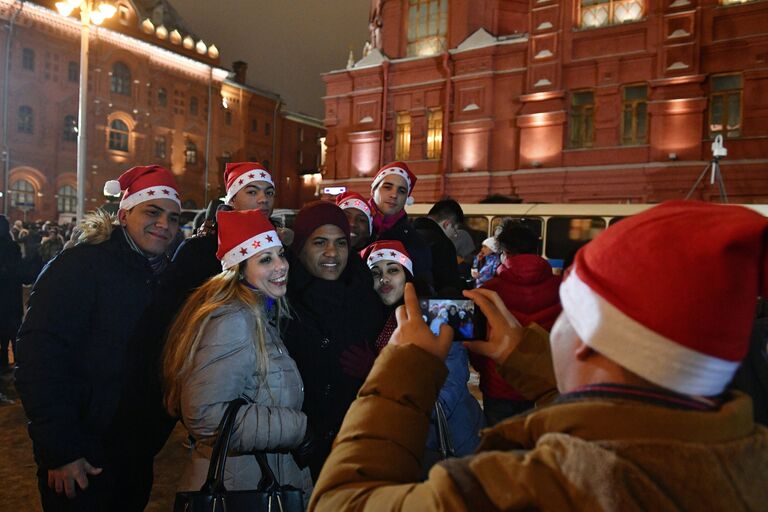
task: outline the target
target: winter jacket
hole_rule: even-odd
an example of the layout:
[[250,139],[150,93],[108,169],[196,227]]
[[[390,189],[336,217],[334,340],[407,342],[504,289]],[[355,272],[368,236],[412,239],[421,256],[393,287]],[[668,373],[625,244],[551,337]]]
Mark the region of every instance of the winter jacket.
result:
[[[497,292],[506,306],[524,326],[534,322],[549,331],[562,310],[558,292],[562,277],[554,275],[548,262],[538,255],[530,254],[508,256],[496,276],[485,283],[482,287]],[[518,401],[524,400],[519,392],[510,387],[507,382],[498,375],[495,364],[490,359],[472,354],[470,358],[473,366],[480,375],[480,388],[484,397]]]
[[31,293],[28,312],[19,332],[16,384],[28,419],[36,460],[41,469],[57,468],[84,456],[96,468],[120,453],[141,454],[151,458],[162,446],[174,423],[163,414],[157,369],[163,337],[170,316],[163,306],[167,302],[162,278],[154,275],[146,257],[131,249],[122,228],[111,224],[112,219],[102,215],[78,245],[60,254],[43,269]]
[[310,466],[315,476],[325,460],[350,404],[354,399],[363,381],[344,374],[340,360],[343,351],[354,345],[374,350],[375,342],[385,320],[380,298],[373,289],[370,271],[356,253],[350,253],[346,268],[338,280],[333,281],[312,277],[297,258],[291,257],[288,287],[288,298],[293,312],[284,338],[290,354],[296,362],[305,386],[305,399],[303,408],[316,438],[316,454]]
[[301,411],[304,395],[302,381],[295,364],[281,341],[274,316],[270,319],[266,332],[267,371],[266,378],[259,374],[259,352],[256,346],[256,324],[252,314],[241,305],[227,305],[213,312],[203,334],[190,372],[184,379],[181,396],[181,414],[183,423],[196,442],[188,465],[179,485],[179,490],[199,490],[206,478],[212,448],[217,436],[217,428],[228,403],[239,397],[245,397],[250,403],[239,410],[230,442],[231,455],[227,459],[224,485],[229,490],[245,490],[257,488],[261,473],[253,451],[266,451],[269,464],[281,484],[294,486],[303,490],[307,498],[313,489],[308,469],[300,470],[288,451],[298,446],[304,438],[307,422],[305,414]]
[[[464,456],[473,453],[480,441],[480,430],[485,427],[485,418],[477,401],[469,392],[467,385],[469,378],[469,365],[467,351],[460,342],[453,342],[445,363],[448,369],[448,374],[445,382],[439,393],[438,398],[445,414],[454,451],[456,456]],[[438,441],[435,420],[433,413],[427,443],[427,449],[438,450]]]
[[474,258],[472,267],[478,271],[478,276],[476,279],[476,287],[481,287],[488,281],[495,277],[498,269],[501,264],[500,255],[495,253],[490,253],[481,258],[479,254]]
[[0,327],[4,331],[17,329],[21,321],[23,310],[22,285],[22,268],[21,251],[18,243],[14,241],[9,237],[0,237]]
[[428,217],[419,217],[413,223],[413,227],[425,242],[430,251],[433,285],[438,296],[459,296],[461,290],[466,288],[465,283],[461,278],[459,274],[456,249],[452,241],[444,232],[437,222]]
[[407,215],[403,215],[393,226],[385,231],[375,233],[371,238],[371,243],[380,240],[396,240],[401,242],[404,246],[409,254],[413,264],[414,282],[418,290],[429,290],[433,289],[434,281],[432,267],[432,255],[429,247],[426,242],[408,219]]
[[184,241],[177,250],[173,258],[173,265],[171,271],[173,284],[179,292],[179,296],[185,298],[209,279],[222,271],[221,263],[216,257],[218,242],[216,234],[209,234],[202,236],[195,236]]
[[[447,371],[441,361],[414,345],[389,346],[382,352],[345,421],[335,447],[315,487],[309,510],[434,511],[535,510],[578,511],[675,510],[764,510],[768,499],[768,430],[752,421],[750,399],[736,392],[716,411],[679,410],[631,400],[590,399],[548,406],[508,420],[486,431],[476,455],[440,463],[432,469],[426,482],[419,483],[419,459],[428,427],[428,413]],[[531,393],[526,398],[552,396],[554,384],[546,332],[532,327],[499,372],[514,379],[513,386]]]

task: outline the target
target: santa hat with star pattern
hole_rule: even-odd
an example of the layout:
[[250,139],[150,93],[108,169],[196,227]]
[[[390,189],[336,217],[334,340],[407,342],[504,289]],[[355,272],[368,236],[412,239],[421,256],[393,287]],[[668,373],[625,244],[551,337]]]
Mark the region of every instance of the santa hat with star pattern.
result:
[[380,240],[368,246],[361,252],[361,256],[366,262],[370,269],[377,263],[381,261],[391,261],[401,264],[413,277],[413,268],[412,261],[408,252],[400,241],[390,240]]
[[243,211],[221,211],[217,212],[218,236],[218,248],[216,256],[221,262],[223,270],[227,270],[254,255],[269,248],[283,245],[273,225],[260,210],[245,210]]
[[757,298],[768,293],[768,218],[744,207],[681,201],[675,201],[662,204],[612,226],[578,252],[574,263],[560,290],[563,312],[581,340],[599,353],[654,384],[687,395],[713,396],[723,392],[747,352]]
[[120,209],[130,210],[140,203],[155,199],[169,199],[175,202],[181,207],[177,184],[171,172],[157,164],[148,166],[136,166],[123,173],[117,180],[106,181],[104,188],[104,195],[118,196],[123,193],[119,206]]
[[262,165],[256,162],[240,162],[238,163],[227,163],[225,168],[224,177],[226,188],[226,194],[225,203],[229,203],[236,194],[250,183],[257,181],[263,181],[268,183],[274,187],[274,182],[272,177],[268,170]]
[[367,217],[369,225],[369,233],[373,233],[373,219],[370,208],[363,196],[355,192],[345,192],[336,197],[336,204],[343,210],[351,208],[357,209],[363,212]]

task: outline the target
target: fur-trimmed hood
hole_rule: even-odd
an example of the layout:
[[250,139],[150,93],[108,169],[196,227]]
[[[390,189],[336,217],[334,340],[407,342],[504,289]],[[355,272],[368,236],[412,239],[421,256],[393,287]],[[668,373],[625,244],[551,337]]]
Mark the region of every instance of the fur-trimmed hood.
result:
[[87,214],[80,224],[82,232],[78,238],[76,243],[99,244],[109,239],[113,231],[119,224],[116,216],[102,209],[98,209]]

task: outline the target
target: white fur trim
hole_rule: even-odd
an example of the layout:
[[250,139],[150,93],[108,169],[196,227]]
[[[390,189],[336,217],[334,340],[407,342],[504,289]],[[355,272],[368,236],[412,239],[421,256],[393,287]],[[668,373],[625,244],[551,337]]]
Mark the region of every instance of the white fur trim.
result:
[[731,380],[740,363],[725,360],[699,352],[681,345],[646,327],[625,314],[596,293],[578,277],[578,268],[574,269],[560,287],[560,296],[564,312],[581,340],[598,352],[636,374],[662,387],[687,395],[713,396],[719,394]]
[[104,195],[114,196],[116,197],[120,195],[121,191],[121,186],[119,181],[115,180],[110,180],[105,183],[103,191]]
[[356,198],[352,197],[345,200],[338,205],[343,210],[350,208],[358,209],[364,213],[368,219],[369,223],[369,233],[372,234],[373,233],[372,226],[372,217],[370,209],[366,202]]
[[227,191],[225,203],[229,204],[233,197],[243,188],[255,181],[262,181],[267,182],[274,187],[274,183],[271,174],[267,171],[257,168],[256,168],[243,172],[230,188]]
[[143,202],[155,199],[170,199],[177,203],[181,208],[181,204],[178,193],[173,187],[167,186],[155,186],[140,190],[124,198],[120,201],[119,208],[122,209],[128,210]]
[[375,176],[373,181],[371,185],[372,192],[378,185],[386,176],[394,174],[399,176],[405,179],[408,189],[409,197],[412,189],[412,185],[407,171],[399,167],[391,167],[381,171]]
[[367,265],[371,268],[380,261],[390,261],[398,263],[407,268],[411,275],[413,276],[412,262],[410,258],[401,252],[393,249],[379,249],[381,250],[374,251],[367,257]]
[[270,230],[259,234],[248,239],[238,245],[226,253],[221,260],[223,270],[230,268],[258,253],[275,246],[283,246],[276,231]]

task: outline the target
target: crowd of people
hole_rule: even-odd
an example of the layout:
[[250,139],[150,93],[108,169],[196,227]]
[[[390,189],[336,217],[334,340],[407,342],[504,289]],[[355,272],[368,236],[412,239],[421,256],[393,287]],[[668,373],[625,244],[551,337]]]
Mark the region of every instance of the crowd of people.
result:
[[[456,200],[439,200],[426,216],[412,221],[404,211],[418,180],[403,161],[384,165],[372,179],[368,196],[354,192],[303,206],[290,229],[270,218],[278,191],[268,169],[255,162],[226,165],[224,204],[210,213],[196,235],[177,246],[181,199],[173,174],[158,165],[133,167],[105,186],[106,192],[122,195],[117,216],[93,211],[78,227],[77,242],[48,261],[36,279],[23,323],[4,327],[4,341],[18,331],[16,385],[29,422],[44,510],[143,511],[152,489],[154,459],[179,420],[190,436],[187,463],[179,472],[179,491],[198,491],[205,483],[224,412],[233,400],[245,400],[235,419],[224,480],[228,491],[254,490],[263,476],[258,456],[264,456],[279,482],[303,490],[304,506],[312,510],[589,510],[735,508],[757,511],[768,503],[768,431],[754,420],[764,413],[759,378],[746,375],[756,406],[729,384],[749,350],[756,300],[768,291],[768,219],[742,208],[683,202],[664,204],[623,221],[580,250],[563,280],[538,253],[538,237],[522,224],[510,220],[476,247]],[[9,284],[22,251],[5,219],[0,217],[1,278]],[[765,371],[765,333],[752,333],[758,373]],[[481,404],[468,390],[470,362],[480,375]],[[484,314],[489,328],[480,340],[473,328],[477,309]]]

